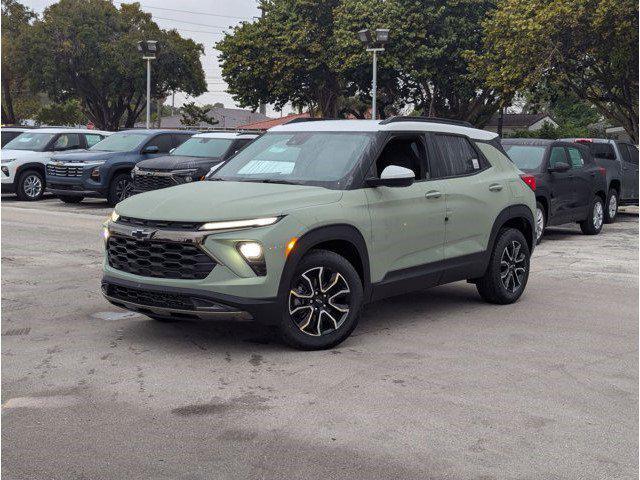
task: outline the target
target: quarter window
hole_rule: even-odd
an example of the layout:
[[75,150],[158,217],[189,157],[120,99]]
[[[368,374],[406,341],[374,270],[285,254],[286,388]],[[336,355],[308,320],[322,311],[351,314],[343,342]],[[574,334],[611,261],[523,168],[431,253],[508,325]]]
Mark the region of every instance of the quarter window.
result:
[[435,144],[438,151],[445,164],[448,175],[453,176],[472,174],[481,170],[483,166],[478,154],[472,146],[468,139],[464,137],[451,135],[435,135]]
[[562,162],[566,163],[567,161],[565,153],[565,149],[562,147],[552,147],[549,160],[549,167],[554,168],[556,164]]
[[584,164],[584,160],[581,153],[579,149],[571,147],[568,147],[567,150],[569,155],[570,163],[571,167],[575,169],[576,168],[581,168]]

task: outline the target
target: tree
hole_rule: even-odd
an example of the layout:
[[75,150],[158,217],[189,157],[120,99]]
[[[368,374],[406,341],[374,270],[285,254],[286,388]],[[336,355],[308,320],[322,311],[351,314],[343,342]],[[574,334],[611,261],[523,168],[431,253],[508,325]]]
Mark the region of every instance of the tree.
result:
[[222,67],[222,75],[228,86],[228,91],[239,105],[257,110],[261,103],[275,104],[275,109],[281,109],[290,102],[295,107],[310,107],[316,110],[324,117],[335,118],[338,112],[338,101],[342,88],[335,67],[336,50],[333,32],[334,10],[341,0],[263,0],[261,6],[264,16],[252,23],[246,22],[235,28],[232,33],[216,44],[216,48],[221,52],[219,57]]
[[379,86],[378,101],[381,105],[380,115],[384,115],[384,109],[395,103],[396,110],[408,103],[413,104],[416,112],[425,115],[446,117],[469,121],[482,127],[505,100],[497,90],[488,87],[481,78],[470,71],[465,51],[478,51],[482,46],[482,38],[479,26],[494,4],[494,0],[434,0],[429,2],[412,0],[391,0],[384,2],[365,0],[344,0],[336,16],[336,33],[340,54],[336,58],[342,75],[353,80],[352,89],[370,96],[371,83],[371,57],[356,37],[355,32],[364,28],[390,28],[390,41],[385,50],[379,57]]
[[197,106],[194,101],[183,105],[181,109],[181,124],[189,126],[197,126],[203,123],[214,125],[218,124],[220,122],[207,114],[212,108],[208,105],[201,107]]
[[80,102],[76,99],[72,99],[60,104],[55,104],[55,103],[42,107],[40,111],[36,114],[35,119],[38,124],[68,126],[73,126],[87,123],[87,118],[80,106]]
[[591,102],[605,118],[614,124],[623,126],[629,135],[638,143],[638,0],[529,0],[525,2],[517,0],[499,0],[497,9],[484,23],[484,46],[481,53],[469,56],[475,73],[484,77],[492,87],[513,93],[517,90],[530,89],[543,82],[557,85],[561,90],[573,92],[577,97]]
[[31,23],[36,17],[35,13],[15,0],[2,0],[2,11],[1,15],[2,31],[2,66],[1,70],[2,80],[2,107],[1,112],[2,124],[18,124],[21,119],[29,117],[39,108],[40,104],[38,97],[29,91],[25,71],[25,58],[21,58],[18,52],[24,38],[28,37]]
[[139,4],[122,4],[119,10],[110,2],[102,0],[61,0],[45,10],[42,19],[35,22],[28,37],[24,39],[20,54],[25,58],[38,60],[30,62],[28,73],[35,88],[45,91],[53,101],[61,103],[74,98],[79,99],[82,110],[99,129],[117,130],[122,126],[131,128],[145,107],[146,87],[146,71],[144,63],[136,49],[137,40],[157,39],[160,51],[152,66],[152,98],[165,98],[173,89],[197,96],[207,90],[200,57],[203,51],[202,45],[181,37],[176,31],[162,31],[152,20],[150,15],[140,10]]

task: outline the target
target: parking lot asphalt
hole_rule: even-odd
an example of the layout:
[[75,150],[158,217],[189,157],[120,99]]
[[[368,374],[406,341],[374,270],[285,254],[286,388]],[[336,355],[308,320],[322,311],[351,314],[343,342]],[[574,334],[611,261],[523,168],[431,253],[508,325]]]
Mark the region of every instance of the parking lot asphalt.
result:
[[355,333],[333,351],[298,352],[279,344],[270,330],[252,323],[202,322],[159,323],[108,305],[100,295],[102,247],[98,229],[111,211],[101,201],[70,206],[53,199],[28,204],[2,196],[2,472],[5,479],[457,479],[629,479],[638,477],[638,209],[631,208],[598,236],[583,236],[575,225],[551,229],[534,254],[528,288],[519,302],[506,307],[482,303],[473,285],[461,282],[368,305]]

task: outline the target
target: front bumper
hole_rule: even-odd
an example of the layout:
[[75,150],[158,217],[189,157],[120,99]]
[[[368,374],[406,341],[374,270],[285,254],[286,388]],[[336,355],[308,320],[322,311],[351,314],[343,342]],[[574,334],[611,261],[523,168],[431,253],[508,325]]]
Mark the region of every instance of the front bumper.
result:
[[[82,168],[82,173],[78,176],[66,175],[62,174],[60,175],[52,174],[53,167],[48,166],[46,175],[47,191],[56,195],[89,197],[102,198],[106,197],[108,193],[108,185],[104,185],[100,182],[92,180],[90,176],[91,172],[97,165],[69,164],[62,164],[62,167]],[[52,164],[58,166],[57,164]]]
[[152,316],[170,319],[204,319],[204,320],[229,318],[239,320],[254,320],[261,323],[272,324],[277,321],[278,307],[276,299],[251,299],[209,292],[204,290],[156,285],[120,279],[104,274],[102,281],[102,293],[109,302],[116,306]]

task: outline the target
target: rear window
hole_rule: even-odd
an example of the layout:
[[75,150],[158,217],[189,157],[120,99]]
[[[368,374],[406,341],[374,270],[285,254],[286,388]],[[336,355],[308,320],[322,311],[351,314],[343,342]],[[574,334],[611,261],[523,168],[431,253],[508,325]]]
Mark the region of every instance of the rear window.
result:
[[529,171],[538,170],[543,161],[546,148],[545,146],[523,145],[510,145],[508,144],[503,146],[508,155],[511,159],[518,167],[520,170]]
[[585,143],[579,142],[583,145],[588,147],[592,156],[596,158],[615,160],[615,153],[613,148],[611,144],[607,143],[601,143],[593,142]]

